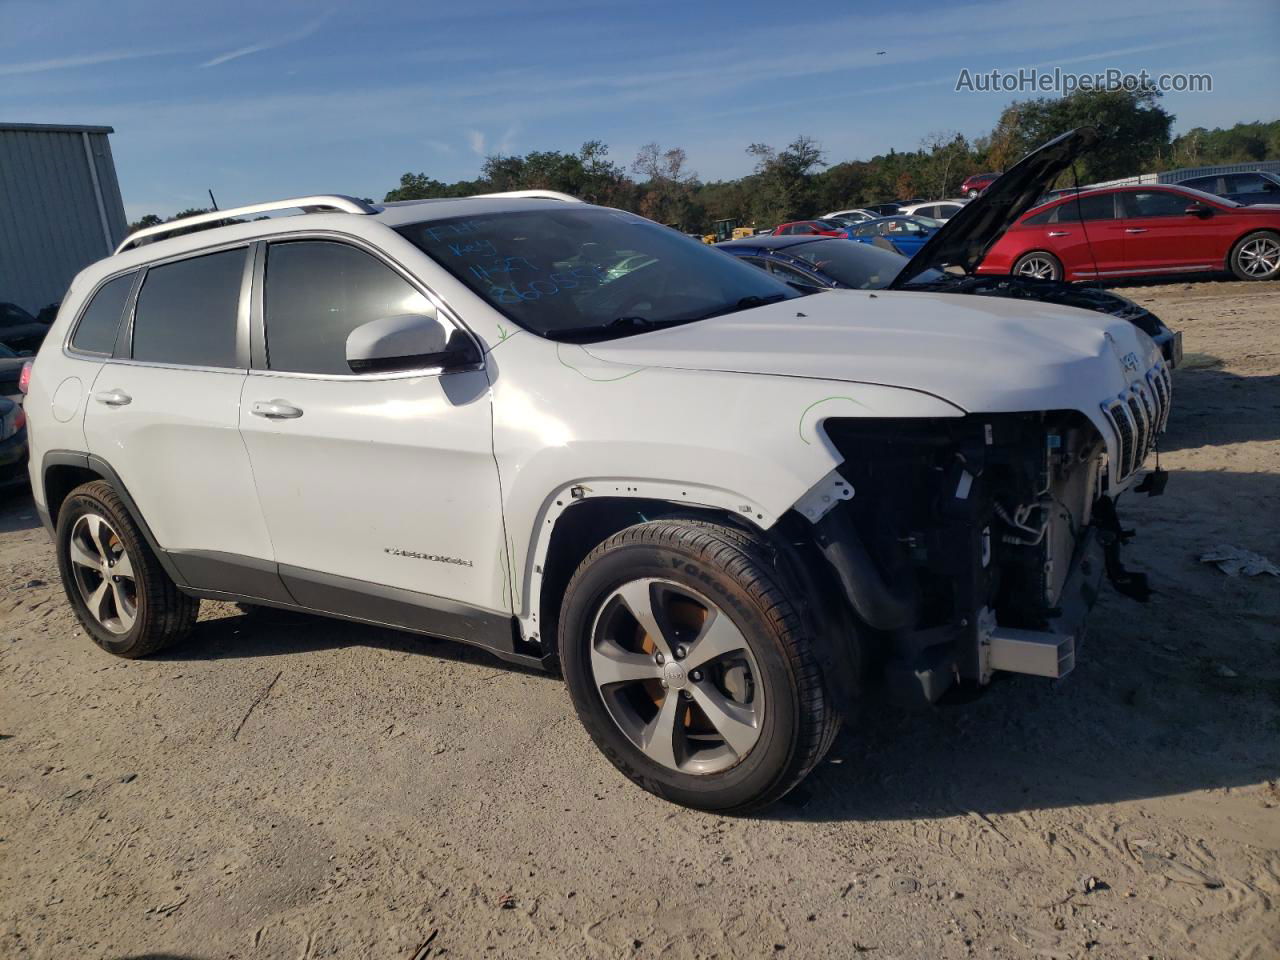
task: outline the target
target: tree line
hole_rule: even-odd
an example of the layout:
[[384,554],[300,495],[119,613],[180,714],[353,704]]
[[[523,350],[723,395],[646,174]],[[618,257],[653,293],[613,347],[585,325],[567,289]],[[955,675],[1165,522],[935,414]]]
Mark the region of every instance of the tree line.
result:
[[[383,201],[424,199],[523,189],[554,189],[596,203],[623,208],[686,231],[704,233],[720,218],[761,226],[816,216],[827,211],[889,200],[955,197],[964,177],[977,172],[1002,171],[1038,145],[1076,126],[1091,125],[1100,130],[1104,142],[1062,179],[1083,184],[1186,167],[1280,159],[1280,121],[1239,123],[1229,128],[1195,128],[1175,137],[1170,134],[1175,117],[1162,107],[1158,90],[1083,90],[1064,97],[1030,99],[1011,103],[1002,111],[991,131],[971,140],[953,129],[928,132],[912,150],[893,150],[869,159],[832,162],[818,140],[803,134],[781,148],[755,141],[744,149],[753,162],[752,172],[738,179],[704,181],[691,168],[684,148],[652,142],[643,146],[628,166],[612,160],[605,143],[589,139],[576,152],[533,151],[520,155],[493,154],[484,159],[477,179],[444,182],[422,173],[406,172]],[[164,221],[150,214],[130,226],[130,230]],[[176,215],[180,217],[206,211],[194,209]]]

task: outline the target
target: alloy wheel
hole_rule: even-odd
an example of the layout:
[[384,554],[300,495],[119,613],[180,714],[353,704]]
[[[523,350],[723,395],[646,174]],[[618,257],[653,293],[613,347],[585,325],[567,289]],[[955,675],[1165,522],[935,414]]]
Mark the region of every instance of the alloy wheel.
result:
[[669,769],[692,774],[716,773],[734,766],[747,755],[759,739],[765,705],[759,670],[744,634],[713,601],[686,586],[667,580],[647,578],[628,582],[605,597],[592,629],[590,663],[595,685],[616,726],[646,756]]
[[1040,256],[1032,256],[1025,259],[1020,263],[1016,272],[1020,275],[1040,279],[1053,279],[1056,271],[1055,263],[1046,257]]
[[1280,263],[1280,241],[1267,237],[1258,237],[1242,246],[1237,255],[1239,265],[1242,271],[1252,277],[1265,277],[1275,271]]
[[128,634],[137,618],[137,585],[132,562],[121,537],[108,520],[98,514],[88,513],[76,519],[68,541],[69,558],[76,586],[91,616],[109,632],[120,635]]

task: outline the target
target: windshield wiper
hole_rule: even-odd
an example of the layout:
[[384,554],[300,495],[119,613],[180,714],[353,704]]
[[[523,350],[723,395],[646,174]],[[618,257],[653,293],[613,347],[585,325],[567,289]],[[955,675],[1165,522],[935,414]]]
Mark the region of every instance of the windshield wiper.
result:
[[782,301],[790,298],[784,292],[765,296],[753,295],[741,298],[736,303],[689,319],[690,321],[703,320],[736,312],[740,310],[749,309]]
[[615,331],[621,331],[620,335],[625,335],[629,332],[644,332],[685,323],[697,318],[681,318],[662,320],[653,320],[640,316],[622,316],[603,324],[552,331],[546,334],[550,339],[568,342],[583,340],[607,339]]

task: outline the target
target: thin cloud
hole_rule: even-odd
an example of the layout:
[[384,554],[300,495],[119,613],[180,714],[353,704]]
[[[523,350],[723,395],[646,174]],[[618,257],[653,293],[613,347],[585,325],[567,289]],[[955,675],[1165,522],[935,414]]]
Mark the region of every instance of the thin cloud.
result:
[[9,76],[75,68],[172,54],[182,51],[173,48],[151,50],[113,51],[78,56],[57,58],[13,64],[0,64],[0,75]]
[[202,68],[214,67],[242,57],[273,49],[302,40],[316,33],[331,16],[331,12],[322,15],[295,31],[264,41],[233,50],[213,58],[201,64]]
[[469,146],[476,155],[481,157],[485,156],[486,138],[484,133],[478,130],[467,130],[467,138]]

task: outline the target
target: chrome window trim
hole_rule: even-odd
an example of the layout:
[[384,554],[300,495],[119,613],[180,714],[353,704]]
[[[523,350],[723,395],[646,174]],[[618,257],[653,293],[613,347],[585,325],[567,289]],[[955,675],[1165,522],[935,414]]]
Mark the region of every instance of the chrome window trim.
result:
[[[439,294],[392,256],[363,238],[331,230],[302,230],[260,238],[262,250],[259,264],[255,270],[252,302],[251,341],[254,345],[248,371],[251,376],[268,376],[277,378],[346,381],[374,381],[443,376],[448,373],[473,371],[486,369],[484,344]],[[377,259],[396,272],[436,308],[438,316],[450,326],[470,339],[480,359],[477,363],[447,368],[439,365],[411,370],[346,374],[314,373],[272,370],[267,365],[265,322],[265,275],[270,243],[315,240],[343,243],[355,247]],[[260,367],[257,353],[259,342],[262,349]]]
[[136,267],[140,272],[140,276],[129,302],[123,330],[128,332],[125,341],[128,355],[121,357],[111,357],[112,362],[155,368],[182,369],[206,372],[229,372],[243,374],[248,370],[248,356],[240,353],[239,314],[244,308],[243,300],[244,292],[242,276],[241,299],[237,306],[236,360],[239,365],[230,367],[217,367],[157,361],[136,361],[132,355],[137,303],[145,284],[147,275],[152,268],[236,249],[245,249],[246,264],[251,266],[254,241],[242,240],[233,242],[226,242],[168,257]]
[[[139,265],[116,271],[99,281],[82,301],[72,322],[63,338],[62,351],[64,356],[74,359],[91,360],[95,359],[106,360],[112,357],[112,352],[97,352],[75,347],[72,342],[90,304],[105,285],[130,273],[141,275],[145,269]],[[122,309],[122,315],[117,325],[117,340],[121,329],[127,321],[126,317],[131,311],[138,283],[138,276],[135,277]]]

